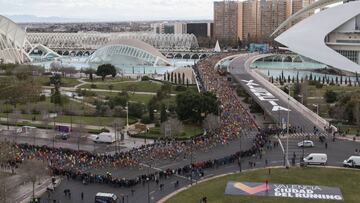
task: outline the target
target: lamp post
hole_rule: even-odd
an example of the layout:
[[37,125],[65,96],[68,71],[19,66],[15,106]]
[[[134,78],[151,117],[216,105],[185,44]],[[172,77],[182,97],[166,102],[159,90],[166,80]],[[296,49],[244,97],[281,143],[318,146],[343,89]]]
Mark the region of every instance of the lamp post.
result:
[[192,155],[193,151],[192,153],[193,148],[192,150],[193,145],[193,141],[191,138],[190,151],[190,169],[191,167],[190,174],[190,178],[191,184],[190,182],[191,186],[193,182],[193,165],[192,167],[193,159],[193,153]]
[[290,96],[291,98],[290,90],[291,92],[290,83],[288,86],[288,93],[287,110],[287,133],[286,146],[287,144],[286,149],[286,168],[289,168],[289,156],[288,158],[289,152],[289,126],[290,110]]

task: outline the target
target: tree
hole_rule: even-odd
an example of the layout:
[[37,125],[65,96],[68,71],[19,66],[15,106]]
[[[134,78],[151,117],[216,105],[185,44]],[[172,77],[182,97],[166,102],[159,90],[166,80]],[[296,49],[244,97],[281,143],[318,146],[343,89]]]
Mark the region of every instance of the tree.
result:
[[87,69],[83,72],[87,75],[89,75],[89,78],[92,82],[93,80],[93,74],[94,74],[97,72],[93,69],[89,68]]
[[203,93],[199,93],[192,90],[188,90],[186,91],[181,93],[176,96],[176,102],[177,106],[176,111],[180,120],[186,120],[190,119],[194,122],[201,122],[207,114],[213,113],[213,114],[217,115],[218,111],[219,104],[217,100],[217,98],[214,94],[209,92]]
[[54,85],[55,89],[55,90],[59,90],[59,89],[61,85],[61,76],[62,75],[56,74],[50,77],[50,84]]
[[29,180],[32,184],[32,198],[35,199],[35,185],[42,177],[50,175],[49,174],[49,169],[45,161],[35,160],[25,160],[21,165],[20,171],[21,170],[24,175],[25,173],[25,178]]
[[336,101],[338,96],[337,97],[337,93],[331,90],[327,90],[324,95],[325,99],[327,103],[334,103]]
[[161,124],[162,123],[166,121],[167,121],[168,118],[167,117],[166,107],[165,104],[163,104],[161,105],[160,120]]
[[204,129],[208,132],[212,132],[220,128],[221,126],[220,120],[219,116],[215,116],[214,114],[208,114],[203,121],[203,125]]
[[97,69],[96,74],[97,75],[102,77],[102,81],[104,81],[106,76],[111,75],[113,77],[115,77],[117,73],[116,70],[116,69],[113,65],[109,64],[102,64],[104,65],[100,65]]
[[161,134],[162,134],[166,137],[174,137],[180,135],[181,132],[183,132],[183,123],[177,119],[175,118],[170,118],[170,119],[162,123],[161,124],[160,128]]
[[129,112],[129,116],[132,116],[137,118],[141,118],[145,111],[145,106],[143,104],[139,103],[130,103],[128,104]]
[[86,141],[87,137],[86,138],[86,133],[87,131],[83,122],[80,122],[77,126],[73,128],[73,133],[75,136],[77,140],[77,147],[79,151],[80,149],[81,143],[85,141]]
[[183,73],[182,76],[182,83],[184,86],[185,82],[185,73]]

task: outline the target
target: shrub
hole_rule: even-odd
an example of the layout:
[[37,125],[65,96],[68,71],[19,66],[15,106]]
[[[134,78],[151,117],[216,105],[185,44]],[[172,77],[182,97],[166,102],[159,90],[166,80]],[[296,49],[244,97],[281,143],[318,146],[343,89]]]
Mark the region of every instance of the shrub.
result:
[[188,89],[184,86],[179,85],[177,86],[176,86],[175,90],[178,91],[185,91]]
[[141,119],[141,123],[146,124],[148,124],[152,123],[150,117],[148,115],[144,115]]
[[46,101],[46,96],[45,95],[41,95],[39,99],[39,101]]
[[324,96],[327,103],[332,103],[336,101],[337,101],[337,97],[338,97],[337,93],[331,90],[328,90],[326,91]]
[[141,79],[141,81],[149,81],[151,79],[147,76],[143,76]]

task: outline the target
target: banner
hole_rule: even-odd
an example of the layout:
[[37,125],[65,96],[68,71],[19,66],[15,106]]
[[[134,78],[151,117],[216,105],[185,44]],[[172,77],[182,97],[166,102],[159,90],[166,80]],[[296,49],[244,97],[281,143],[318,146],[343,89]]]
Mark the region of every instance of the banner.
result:
[[304,185],[282,184],[265,183],[247,182],[232,182],[228,182],[225,190],[225,194],[230,195],[264,196],[275,197],[301,198],[308,199],[331,200],[343,201],[343,197],[340,188],[320,186]]

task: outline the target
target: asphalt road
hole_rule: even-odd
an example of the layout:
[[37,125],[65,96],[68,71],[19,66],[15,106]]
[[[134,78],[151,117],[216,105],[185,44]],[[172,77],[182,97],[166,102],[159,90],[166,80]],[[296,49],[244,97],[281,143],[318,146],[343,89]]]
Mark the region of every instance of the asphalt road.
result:
[[[296,126],[304,128],[304,132],[313,132],[314,124],[313,122],[301,113],[301,110],[293,108],[291,105],[288,105],[288,99],[275,96],[274,90],[267,86],[263,86],[258,80],[250,75],[246,70],[245,63],[251,56],[243,54],[239,57],[235,58],[230,64],[229,69],[232,75],[235,79],[251,96],[273,119],[276,123],[280,123],[287,124],[288,111],[282,110],[275,111],[272,109],[276,106],[275,103],[280,106],[286,109],[290,109],[289,122],[291,126]],[[259,97],[254,95],[255,88],[257,89],[256,91],[265,97],[265,100],[260,100]],[[251,84],[252,88],[247,85],[251,83],[245,81],[253,81]],[[266,91],[271,94],[266,96]],[[318,129],[322,131],[324,129]],[[273,95],[274,97],[270,96]]]

